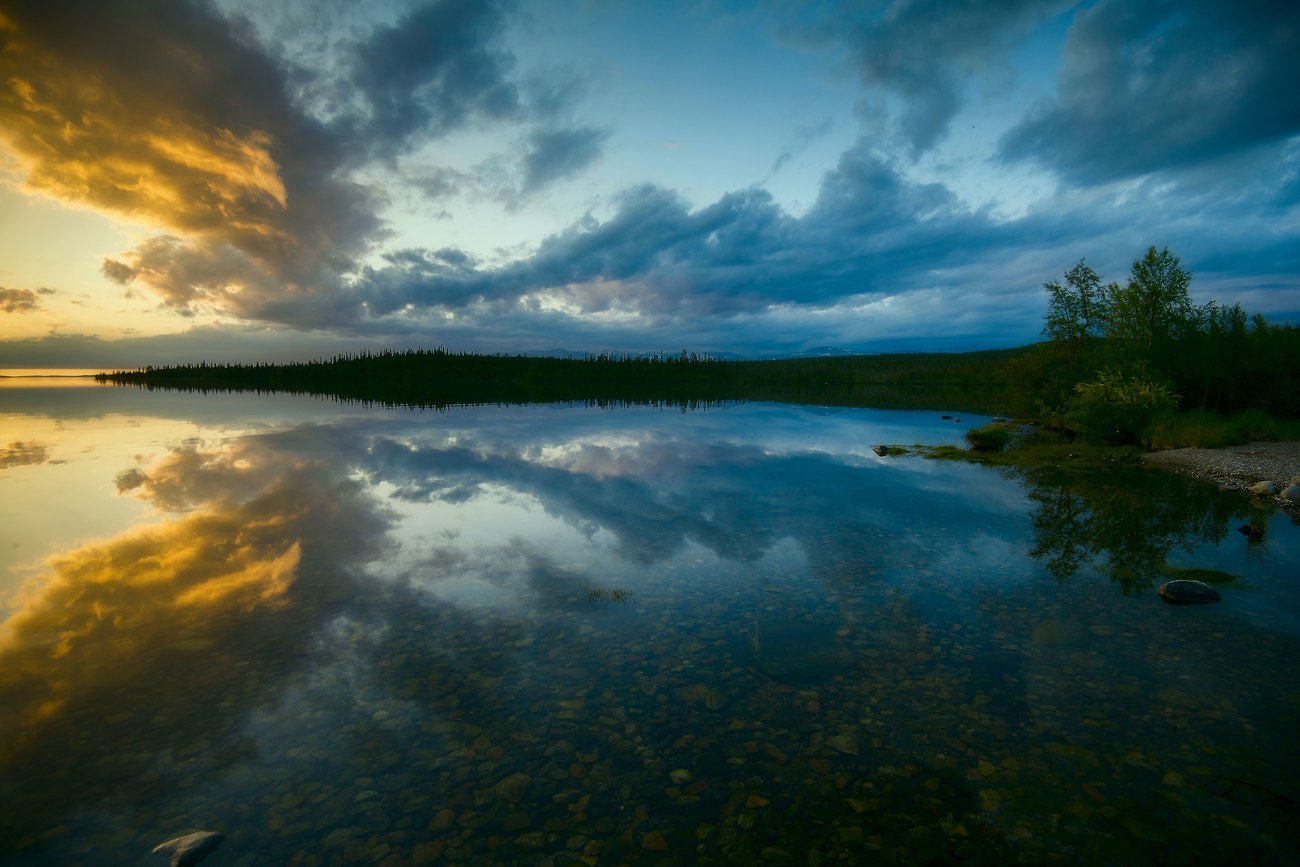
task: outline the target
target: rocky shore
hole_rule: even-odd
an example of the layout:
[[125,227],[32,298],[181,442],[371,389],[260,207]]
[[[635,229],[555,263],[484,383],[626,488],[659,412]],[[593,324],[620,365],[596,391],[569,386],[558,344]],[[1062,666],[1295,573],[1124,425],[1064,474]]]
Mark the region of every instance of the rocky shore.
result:
[[[1218,449],[1184,448],[1155,452],[1143,456],[1144,462],[1213,482],[1226,489],[1250,493],[1272,502],[1294,516],[1300,513],[1300,500],[1279,496],[1293,486],[1300,474],[1300,442],[1261,442]],[[1279,495],[1261,495],[1251,490],[1260,482],[1273,482]]]

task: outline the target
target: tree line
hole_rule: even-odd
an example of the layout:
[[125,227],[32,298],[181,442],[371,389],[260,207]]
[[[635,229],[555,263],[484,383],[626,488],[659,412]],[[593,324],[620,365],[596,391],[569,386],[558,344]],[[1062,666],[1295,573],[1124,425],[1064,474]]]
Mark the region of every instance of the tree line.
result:
[[1041,343],[1013,349],[957,353],[912,353],[757,361],[724,360],[689,352],[642,355],[603,354],[574,358],[473,354],[442,349],[364,352],[289,364],[194,364],[144,368],[101,375],[100,380],[145,387],[304,393],[374,404],[429,407],[471,404],[582,401],[601,404],[666,403],[688,407],[735,400],[766,400],[844,406],[954,410],[967,413],[1037,416],[1058,429],[1109,442],[1149,441],[1152,422],[1177,410],[1222,414],[1261,413],[1300,419],[1300,329],[1248,314],[1240,305],[1194,304],[1189,294],[1192,275],[1169,250],[1152,247],[1132,265],[1127,281],[1106,283],[1084,260],[1044,287],[1048,294]]
[[1251,315],[1238,304],[1193,303],[1189,290],[1193,276],[1167,248],[1151,247],[1133,262],[1126,282],[1106,282],[1082,259],[1059,280],[1043,284],[1049,296],[1042,332],[1050,339],[1020,361],[1015,380],[1035,393],[1040,414],[1098,439],[1114,442],[1140,440],[1155,417],[1171,410],[1231,414],[1255,411],[1287,418],[1300,417],[1300,331],[1294,326],[1268,323],[1262,315]]

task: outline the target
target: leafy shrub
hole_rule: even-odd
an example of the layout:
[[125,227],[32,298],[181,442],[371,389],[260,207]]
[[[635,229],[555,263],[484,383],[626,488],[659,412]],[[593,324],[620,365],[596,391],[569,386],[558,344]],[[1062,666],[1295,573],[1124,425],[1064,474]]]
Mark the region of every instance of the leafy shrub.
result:
[[1174,409],[1178,399],[1169,387],[1156,379],[1155,375],[1143,366],[1136,366],[1128,370],[1113,368],[1103,369],[1091,380],[1077,384],[1074,389],[1075,393],[1068,406],[1068,413],[1076,422],[1086,438],[1116,445],[1137,442],[1159,412]]

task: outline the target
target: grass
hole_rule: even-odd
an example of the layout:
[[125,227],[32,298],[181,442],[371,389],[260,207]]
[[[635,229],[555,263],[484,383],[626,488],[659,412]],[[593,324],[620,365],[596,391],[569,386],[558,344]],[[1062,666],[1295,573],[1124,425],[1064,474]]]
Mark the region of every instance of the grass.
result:
[[1001,452],[1012,442],[1013,434],[1012,430],[1003,424],[994,423],[966,431],[965,438],[973,450],[983,452]]
[[1300,440],[1300,420],[1276,418],[1261,410],[1250,410],[1231,416],[1222,416],[1212,412],[1196,411],[1163,414],[1155,419],[1150,428],[1149,442],[1153,450],[1190,447],[1217,448],[1259,441]]

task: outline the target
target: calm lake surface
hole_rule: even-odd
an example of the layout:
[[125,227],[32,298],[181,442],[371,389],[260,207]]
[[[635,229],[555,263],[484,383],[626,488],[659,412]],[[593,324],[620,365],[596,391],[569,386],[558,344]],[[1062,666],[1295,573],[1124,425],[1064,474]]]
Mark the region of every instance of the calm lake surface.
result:
[[[184,394],[94,387],[0,389],[0,824],[0,862],[19,865],[148,863],[153,845],[193,829],[227,835],[205,865],[299,864],[1082,863],[1116,864],[1293,863],[1300,846],[1300,527],[1208,486],[1157,472],[1011,471],[871,453],[875,443],[953,443],[984,418],[764,404],[680,408],[486,407],[437,412],[375,409],[286,396]],[[1161,603],[1154,588],[1189,569],[1216,570],[1222,603],[1181,608]],[[1235,532],[1248,519],[1268,526],[1261,544]]]

